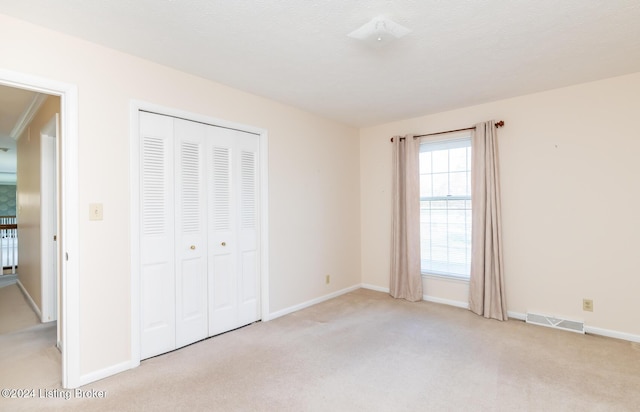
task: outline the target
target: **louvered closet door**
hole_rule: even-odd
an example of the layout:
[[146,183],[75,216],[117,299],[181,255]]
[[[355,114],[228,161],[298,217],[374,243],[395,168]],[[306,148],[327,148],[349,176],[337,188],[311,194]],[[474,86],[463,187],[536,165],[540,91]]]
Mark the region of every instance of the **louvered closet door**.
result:
[[209,335],[215,335],[250,323],[259,319],[259,278],[257,252],[258,244],[257,227],[258,186],[257,169],[258,136],[252,134],[212,126],[208,131],[207,143],[209,222]]
[[258,136],[242,132],[234,131],[237,141],[238,160],[236,164],[237,169],[236,173],[239,177],[237,194],[239,207],[239,217],[236,228],[238,235],[238,296],[239,300],[238,307],[238,320],[240,325],[245,325],[258,320],[260,316],[259,307],[259,293],[260,289],[258,263],[258,218],[257,207],[259,203],[258,198],[258,155],[259,141]]
[[174,236],[174,190],[173,169],[174,161],[173,118],[141,112],[140,117],[141,212],[140,221],[140,229],[141,243],[140,247],[141,329],[141,358],[143,359],[175,349],[175,280],[174,269],[175,265]]
[[208,328],[207,269],[207,231],[206,212],[204,143],[206,126],[202,124],[179,119],[175,119],[175,150],[176,156],[175,179],[176,186],[175,195],[176,227],[176,268],[175,272],[176,286],[176,347],[184,346],[207,337]]

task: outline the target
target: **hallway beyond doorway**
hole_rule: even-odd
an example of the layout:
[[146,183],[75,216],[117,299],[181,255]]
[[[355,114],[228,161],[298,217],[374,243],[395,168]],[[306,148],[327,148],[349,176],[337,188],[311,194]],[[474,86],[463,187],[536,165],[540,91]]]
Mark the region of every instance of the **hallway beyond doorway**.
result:
[[14,283],[0,288],[0,362],[2,369],[0,376],[0,387],[5,388],[34,387],[60,387],[61,365],[61,355],[56,346],[56,322],[41,323],[38,317],[32,309],[18,285]]

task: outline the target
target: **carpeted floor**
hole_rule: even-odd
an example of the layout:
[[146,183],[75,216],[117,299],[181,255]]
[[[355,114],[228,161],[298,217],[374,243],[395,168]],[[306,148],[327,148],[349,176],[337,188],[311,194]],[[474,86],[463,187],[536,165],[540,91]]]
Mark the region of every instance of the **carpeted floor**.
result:
[[[43,387],[59,387],[61,380],[61,364],[60,353],[56,347],[56,322],[42,324],[16,283],[0,287],[0,389],[8,388]],[[0,410],[3,410],[4,399],[0,398]]]
[[27,328],[33,326],[38,325],[40,321],[37,315],[31,308],[26,298],[16,283],[0,287],[0,334],[6,333]]
[[129,411],[615,411],[637,411],[640,407],[640,345],[608,338],[577,334],[529,325],[519,321],[499,322],[478,317],[466,310],[426,302],[412,303],[392,299],[387,294],[362,289],[269,322],[255,324],[143,362],[140,367],[89,385],[81,390],[104,391],[105,398],[77,399],[74,391],[66,392],[55,388],[59,397],[69,393],[70,399],[0,399],[0,410]]

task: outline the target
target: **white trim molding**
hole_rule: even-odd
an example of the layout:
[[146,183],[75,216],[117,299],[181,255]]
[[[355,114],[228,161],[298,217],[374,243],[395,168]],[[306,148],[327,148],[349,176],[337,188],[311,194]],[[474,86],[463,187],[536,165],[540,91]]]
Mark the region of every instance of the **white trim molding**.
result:
[[42,321],[43,323],[42,317],[42,313],[30,295],[27,290],[24,286],[18,279],[16,283],[19,288],[27,300],[32,309],[36,314],[41,323]]
[[[585,324],[584,328],[585,334],[595,335],[623,340],[640,343],[640,335],[631,334],[629,333],[611,330],[597,327],[589,326]],[[522,321],[526,321],[526,314],[512,311],[507,312],[509,318]]]
[[289,314],[315,305],[334,298],[359,289],[362,288],[362,284],[358,284],[353,286],[313,299],[269,314],[269,321]]
[[524,321],[526,320],[526,314],[517,312],[509,311],[507,311],[507,314],[508,318],[517,320]]
[[130,361],[126,361],[118,364],[107,367],[81,376],[79,382],[79,386],[83,386],[90,383],[94,382],[125,371],[130,369]]
[[[464,302],[445,299],[427,295],[423,295],[423,301],[424,301],[452,306],[467,309],[469,309],[469,305],[468,302]],[[361,287],[367,289],[386,293],[390,292],[389,288],[382,287],[374,285],[362,283]]]
[[24,131],[25,127],[30,124],[30,123],[46,99],[47,95],[40,93],[36,93],[33,97],[30,103],[26,108],[14,126],[10,133],[10,137],[16,141]]
[[61,175],[60,204],[59,214],[61,221],[59,228],[60,268],[61,296],[60,311],[62,351],[61,359],[62,373],[62,387],[67,388],[77,388],[80,384],[80,314],[79,267],[78,158],[78,85],[65,83],[18,72],[0,69],[0,85],[18,88],[60,97],[61,119],[60,151],[58,164]]
[[[632,342],[636,342],[640,343],[640,335],[631,334],[624,332],[589,326],[585,324],[585,333],[624,340]],[[445,299],[426,295],[424,295],[423,300],[425,301],[453,306],[468,309],[470,308],[468,302],[464,302]],[[509,310],[507,313],[509,319],[524,321],[526,320],[526,314]],[[363,288],[381,292],[389,293],[390,289],[374,285],[362,283],[361,287]]]
[[423,296],[423,300],[429,302],[440,304],[443,304],[451,306],[460,308],[469,309],[469,303],[467,302],[458,301],[440,298],[432,296],[424,295]]
[[588,334],[598,335],[600,336],[612,338],[624,340],[632,342],[640,343],[640,335],[631,334],[623,332],[616,331],[595,327],[585,325],[585,333]]
[[363,283],[361,286],[362,288],[380,292],[389,293],[391,289],[387,288],[378,286],[370,284]]

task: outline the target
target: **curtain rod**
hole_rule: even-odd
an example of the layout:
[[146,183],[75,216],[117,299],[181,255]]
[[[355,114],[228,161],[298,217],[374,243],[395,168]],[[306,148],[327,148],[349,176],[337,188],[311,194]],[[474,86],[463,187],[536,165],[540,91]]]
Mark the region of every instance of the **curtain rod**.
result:
[[[461,131],[472,130],[476,128],[474,127],[466,127],[468,128],[464,128],[446,131],[431,133],[419,135],[414,136],[414,140],[416,138],[430,136],[443,134]],[[494,127],[499,128],[504,126],[505,122],[501,120],[497,122],[496,122]],[[400,140],[401,141],[405,139],[404,137],[401,137]],[[393,142],[393,136],[390,141]]]

